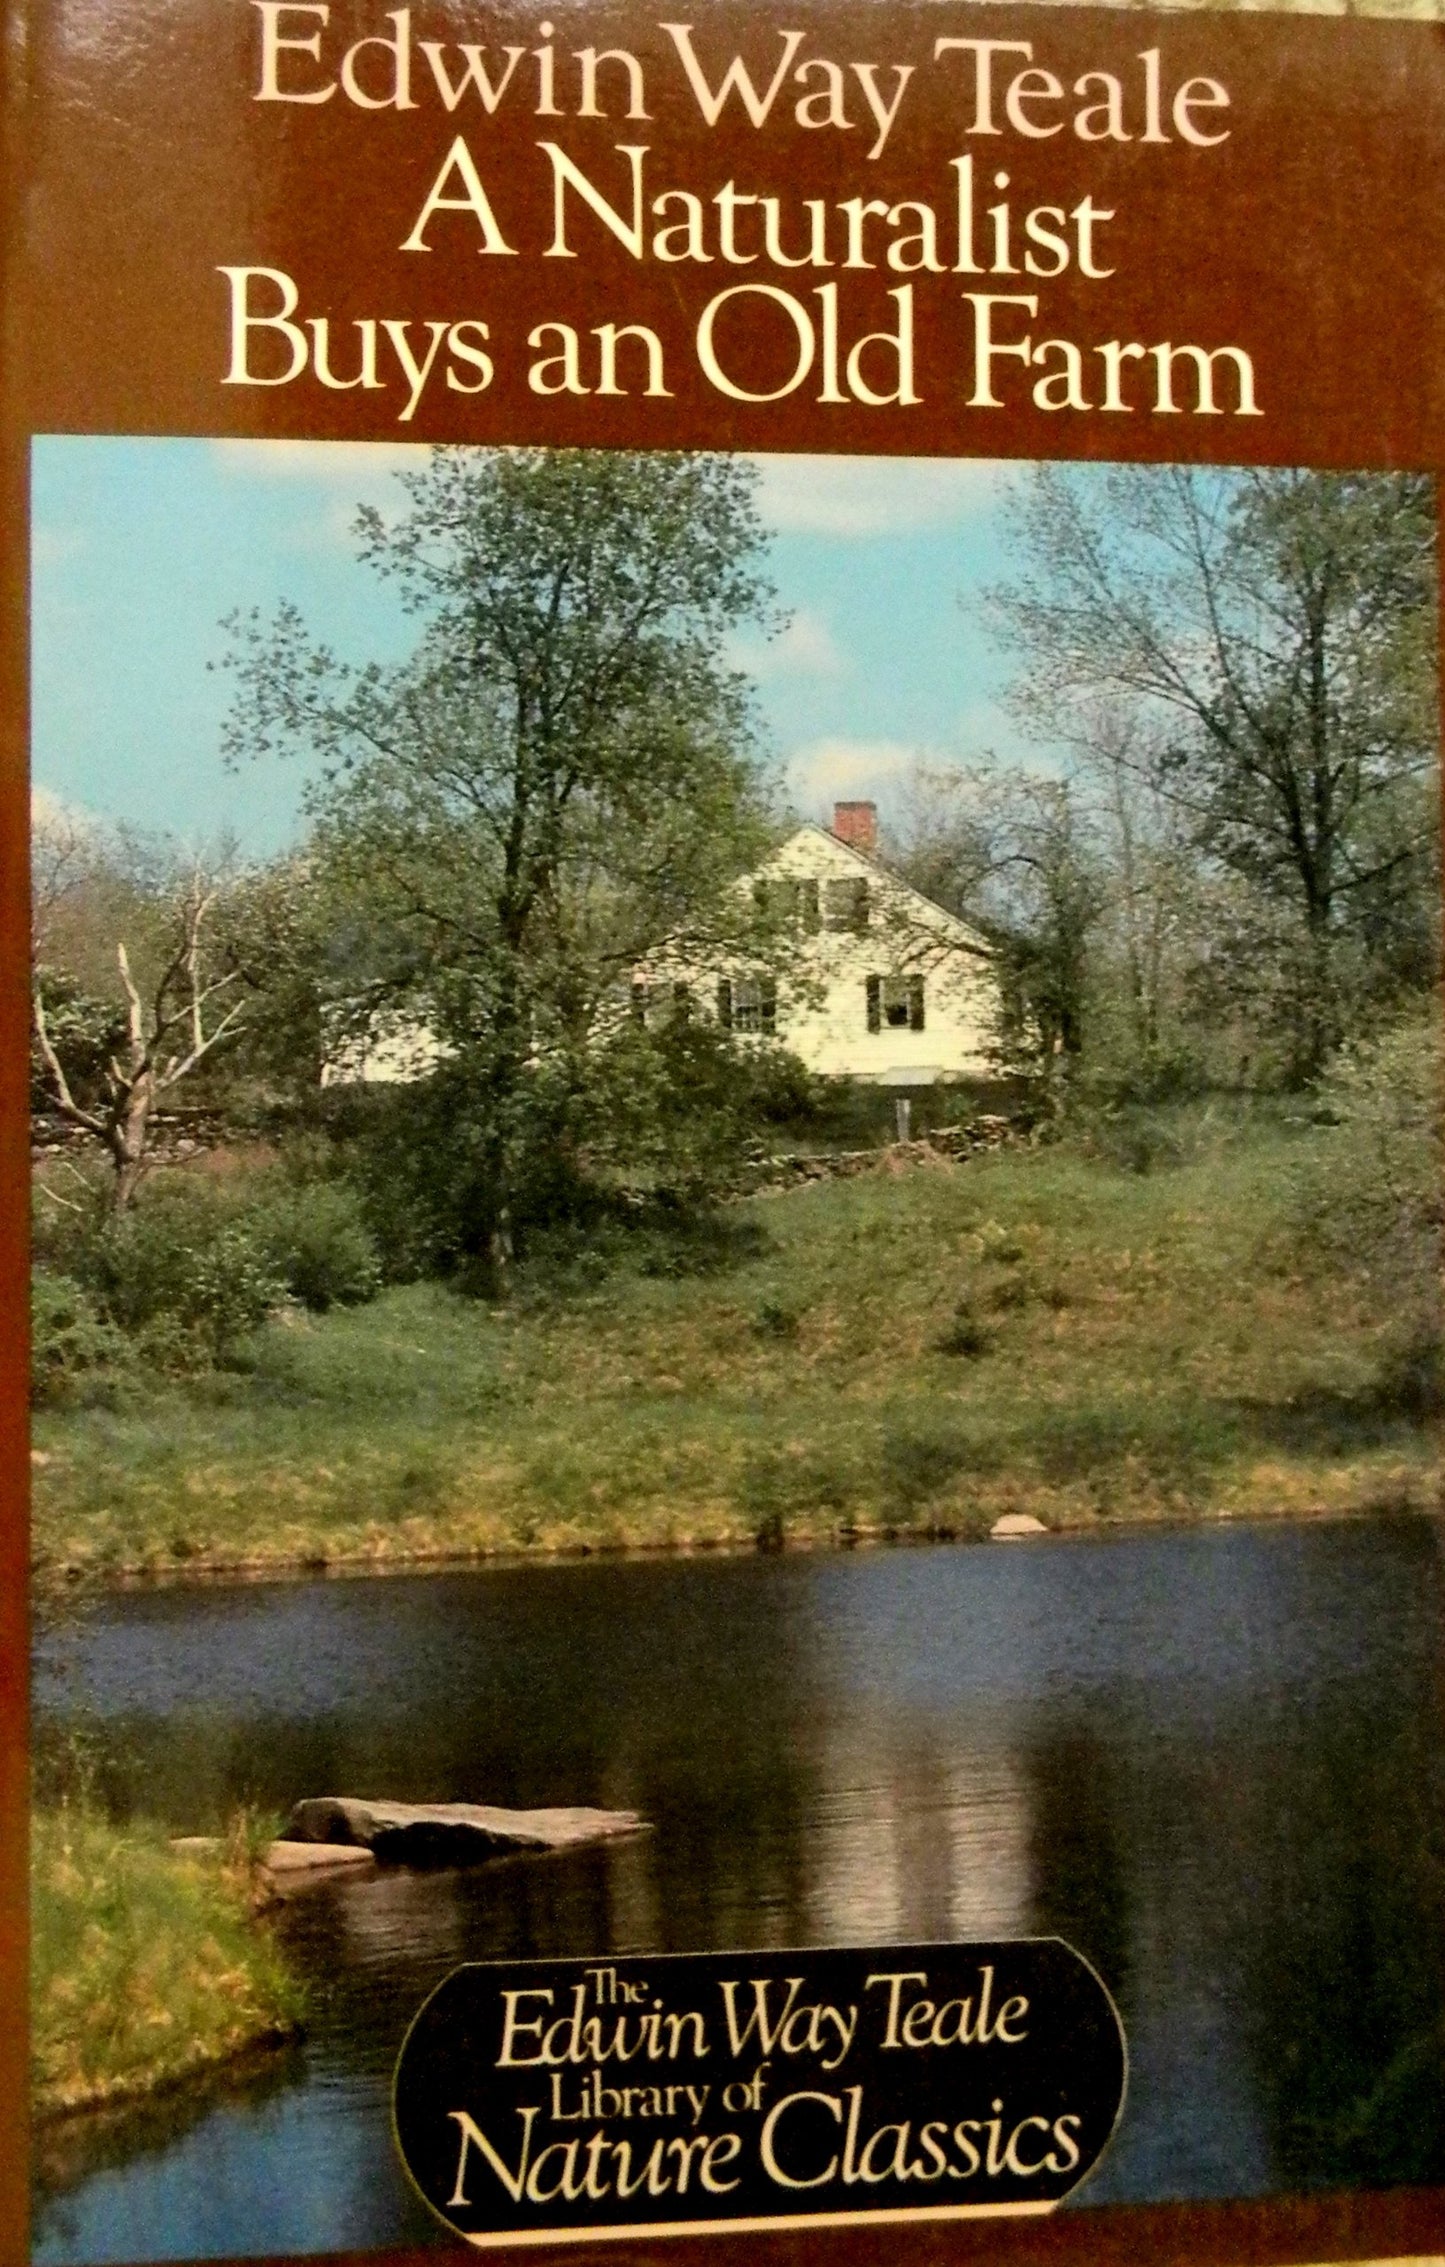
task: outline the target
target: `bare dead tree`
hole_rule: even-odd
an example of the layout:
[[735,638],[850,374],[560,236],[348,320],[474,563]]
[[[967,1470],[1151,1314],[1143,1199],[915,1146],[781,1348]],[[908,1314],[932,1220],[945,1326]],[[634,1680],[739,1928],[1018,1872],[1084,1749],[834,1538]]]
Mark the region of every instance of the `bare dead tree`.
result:
[[[48,1027],[38,948],[32,960],[32,1030],[54,1107],[66,1121],[92,1136],[108,1152],[114,1171],[111,1199],[117,1211],[129,1206],[145,1170],[153,1117],[160,1099],[193,1073],[215,1048],[238,1030],[245,1002],[220,1005],[221,996],[239,981],[236,970],[213,974],[206,963],[205,928],[221,890],[198,863],[181,883],[174,902],[159,976],[146,998],[134,978],[125,941],[116,945],[117,970],[125,1002],[125,1038],[104,1066],[102,1099],[90,1107],[77,1101]],[[55,892],[84,859],[84,843],[72,839],[37,861],[37,948]]]

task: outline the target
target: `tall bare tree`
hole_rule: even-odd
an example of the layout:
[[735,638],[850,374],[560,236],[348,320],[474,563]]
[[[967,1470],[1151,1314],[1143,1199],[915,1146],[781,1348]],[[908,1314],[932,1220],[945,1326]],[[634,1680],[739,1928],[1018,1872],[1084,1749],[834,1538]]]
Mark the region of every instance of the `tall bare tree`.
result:
[[34,828],[32,924],[32,1034],[48,1101],[60,1116],[102,1145],[113,1167],[112,1201],[117,1210],[128,1207],[145,1172],[156,1106],[240,1027],[246,1001],[236,995],[239,972],[219,966],[210,951],[210,924],[225,885],[198,860],[156,892],[150,907],[157,947],[154,976],[138,982],[126,940],[114,943],[120,1029],[102,1064],[93,1097],[78,1099],[52,1030],[47,1000],[46,950],[63,909],[103,869],[106,851],[96,832],[64,812],[44,815]]
[[1425,789],[1438,759],[1430,704],[1421,691],[1434,677],[1435,567],[1429,483],[1414,478],[1285,472],[1219,473],[1170,468],[1083,474],[1043,468],[1020,489],[1014,533],[1022,571],[994,597],[995,620],[1024,662],[1016,699],[1026,719],[1050,736],[1072,737],[1079,707],[1105,697],[1134,704],[1145,719],[1155,779],[1191,818],[1195,846],[1281,912],[1298,970],[1278,996],[1289,1004],[1294,1074],[1312,1077],[1343,1034],[1347,1013],[1345,967],[1355,946],[1429,900],[1435,833]]

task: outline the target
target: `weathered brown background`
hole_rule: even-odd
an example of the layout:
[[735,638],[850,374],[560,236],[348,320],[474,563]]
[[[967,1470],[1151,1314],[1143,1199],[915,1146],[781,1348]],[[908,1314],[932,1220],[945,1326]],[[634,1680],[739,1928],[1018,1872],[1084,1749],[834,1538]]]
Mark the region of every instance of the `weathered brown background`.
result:
[[[732,97],[717,129],[706,129],[653,9],[558,11],[559,103],[576,105],[574,47],[625,45],[645,62],[650,122],[534,116],[535,66],[524,63],[494,119],[471,97],[449,118],[418,55],[412,111],[360,112],[339,92],[322,107],[256,102],[260,19],[245,0],[40,4],[16,75],[27,143],[20,215],[18,413],[33,429],[690,444],[917,453],[1100,455],[1380,465],[1445,462],[1445,29],[1393,23],[952,6],[708,7],[693,33],[714,84],[734,51],[765,84],[780,53],[779,25],[807,29],[806,54],[918,65],[882,157],[866,159],[873,129],[799,131],[789,88],[760,132]],[[1070,207],[1086,192],[1118,216],[1100,235],[1113,280],[917,276],[922,404],[908,409],[818,404],[813,382],[774,405],[734,404],[706,384],[690,346],[698,312],[719,288],[767,277],[767,268],[638,262],[573,200],[578,260],[537,257],[550,235],[550,170],[536,143],[555,139],[626,211],[628,172],[617,143],[647,143],[649,190],[685,186],[706,199],[727,180],[792,199],[918,196],[951,207],[953,155],[975,152],[982,209],[1002,164],[1016,211],[1039,201]],[[1255,359],[1262,418],[1050,413],[1033,408],[1019,365],[1001,365],[1017,408],[967,411],[967,288],[1039,293],[1038,335],[1243,345]],[[301,313],[331,317],[337,371],[355,369],[354,317],[478,317],[491,323],[498,369],[490,391],[468,399],[433,384],[412,424],[397,426],[397,391],[224,387],[227,295],[220,264],[279,267],[301,286]],[[1228,85],[1230,140],[1215,149],[996,136],[968,137],[970,59],[929,60],[940,34],[1031,38],[1037,60],[1065,82],[1102,67],[1136,87],[1142,49],[1160,46],[1166,83],[1205,73]],[[525,334],[541,320],[648,322],[665,340],[674,401],[545,399],[527,391]],[[529,254],[483,257],[469,216],[434,218],[427,255],[399,252],[457,131],[464,131],[506,229],[530,194]],[[413,36],[534,45],[543,9],[504,14],[415,0]],[[348,38],[387,28],[380,0],[335,0],[324,52],[332,70]],[[883,268],[869,275],[831,271],[848,308],[891,314],[884,293],[904,278]],[[792,269],[771,278],[803,296],[829,275]],[[620,113],[622,73],[605,68],[602,100]],[[312,84],[315,66],[288,55],[290,84]]]
[[[0,528],[0,1323],[6,1334],[0,1373],[0,2260],[25,2259],[26,1446],[25,1442],[27,925],[26,519],[28,443],[32,431],[293,435],[997,455],[1116,456],[1445,468],[1445,27],[1351,20],[960,5],[553,11],[558,48],[627,46],[647,63],[650,122],[539,120],[518,100],[487,122],[473,101],[449,119],[423,80],[416,112],[361,114],[339,95],[323,109],[255,104],[256,15],[245,0],[8,0],[4,57],[5,234],[0,239]],[[652,184],[808,196],[948,199],[948,159],[969,147],[1010,170],[1015,207],[1093,197],[1119,214],[1103,238],[1115,280],[1041,282],[1039,335],[1243,345],[1255,360],[1262,418],[1040,414],[1010,363],[1010,412],[964,410],[965,288],[1024,289],[1024,280],[920,277],[920,407],[819,406],[812,386],[770,407],[731,404],[700,379],[689,347],[697,313],[714,291],[767,270],[638,264],[589,220],[578,225],[587,260],[480,259],[469,222],[440,222],[429,258],[397,253],[455,132],[462,130],[510,222],[520,182],[535,184],[534,245],[549,237],[550,177],[535,142],[553,138],[621,199],[620,141],[647,141]],[[676,2243],[671,2261],[890,2262],[1266,2262],[1438,2254],[1445,2248],[1445,2194],[1397,2194],[1063,2215],[1051,2222]],[[499,376],[472,400],[434,388],[410,426],[397,425],[397,393],[223,388],[227,303],[219,263],[278,266],[302,287],[302,313],[332,317],[338,369],[351,368],[350,317],[478,317],[491,323]],[[1232,139],[1217,150],[964,138],[963,67],[926,68],[935,37],[1031,38],[1036,60],[1066,81],[1099,67],[1133,80],[1141,50],[1161,46],[1169,80],[1202,72],[1230,88]],[[770,78],[780,24],[810,31],[806,54],[920,66],[883,157],[866,161],[871,134],[798,133],[790,118],[759,134],[729,105],[728,126],[705,131],[657,18],[691,16],[711,77],[736,48]],[[540,320],[649,322],[667,341],[673,401],[540,399],[525,388],[525,333]],[[514,15],[415,0],[414,36],[534,45],[544,7]],[[382,27],[383,6],[334,0],[333,45]],[[833,276],[878,306],[897,275]],[[825,277],[800,269],[775,278],[802,296]],[[661,2258],[664,2246],[609,2247],[608,2258]]]

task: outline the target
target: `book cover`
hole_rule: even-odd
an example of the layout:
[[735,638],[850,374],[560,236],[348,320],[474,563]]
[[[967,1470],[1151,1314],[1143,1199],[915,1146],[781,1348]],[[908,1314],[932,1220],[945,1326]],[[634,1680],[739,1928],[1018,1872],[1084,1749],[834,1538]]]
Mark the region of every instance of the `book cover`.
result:
[[44,2267],[602,2243],[602,2257],[1313,2260],[1430,2254],[1445,2213],[1445,1990],[1439,1694],[1439,500],[1445,441],[1445,31],[1428,22],[978,5],[505,9],[456,0],[12,0],[6,16],[4,921],[3,1882],[6,2244]]

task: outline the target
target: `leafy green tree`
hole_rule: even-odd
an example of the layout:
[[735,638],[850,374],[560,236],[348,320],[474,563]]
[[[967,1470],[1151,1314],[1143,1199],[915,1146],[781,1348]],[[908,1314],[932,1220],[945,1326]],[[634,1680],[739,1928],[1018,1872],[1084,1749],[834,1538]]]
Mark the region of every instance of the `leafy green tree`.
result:
[[213,929],[214,947],[224,966],[234,972],[246,1001],[245,1019],[223,1061],[226,1076],[222,1099],[231,1107],[259,1098],[294,1106],[320,1090],[326,1051],[326,1007],[328,992],[346,969],[345,914],[332,903],[323,878],[302,854],[290,853],[242,872],[217,905]]
[[731,882],[761,844],[765,801],[745,681],[726,664],[726,640],[740,623],[771,617],[750,469],[737,459],[699,455],[443,449],[402,482],[407,503],[395,521],[368,510],[358,520],[361,554],[418,621],[416,648],[402,665],[350,667],[312,640],[295,609],[233,620],[231,758],[295,748],[319,757],[307,867],[335,910],[335,943],[347,966],[332,988],[333,1044],[406,1023],[427,1028],[444,1063],[453,1130],[436,1166],[451,1177],[459,1254],[499,1279],[513,1255],[519,1204],[541,1167],[578,1154],[609,1037],[628,1014],[630,969],[662,940],[683,948],[736,935],[747,910]]
[[975,926],[994,946],[1004,1002],[998,1049],[1005,1064],[1031,1063],[1060,1099],[1084,1055],[1093,939],[1106,901],[1103,875],[1087,809],[1073,779],[1022,768],[982,765],[920,771],[914,783],[899,859],[902,870],[928,895]]
[[1431,483],[1417,477],[1147,469],[1085,475],[1044,467],[1021,488],[1014,525],[1023,571],[995,596],[995,615],[1005,639],[1027,658],[1017,694],[1020,710],[1042,733],[1072,738],[1080,705],[1105,696],[1137,705],[1147,723],[1155,778],[1189,816],[1199,856],[1237,878],[1271,915],[1283,981],[1265,993],[1289,1027],[1289,1070],[1295,1078],[1315,1077],[1362,1004],[1417,980],[1433,958],[1436,835],[1429,790],[1438,758],[1434,709],[1436,572]]
[[1433,1002],[1371,1040],[1342,1049],[1320,1086],[1320,1104],[1329,1129],[1306,1153],[1296,1173],[1296,1211],[1302,1243],[1362,1289],[1382,1326],[1384,1362],[1381,1384],[1416,1415],[1438,1414],[1441,1401],[1441,1233],[1445,1218],[1441,1120],[1441,1023]]

